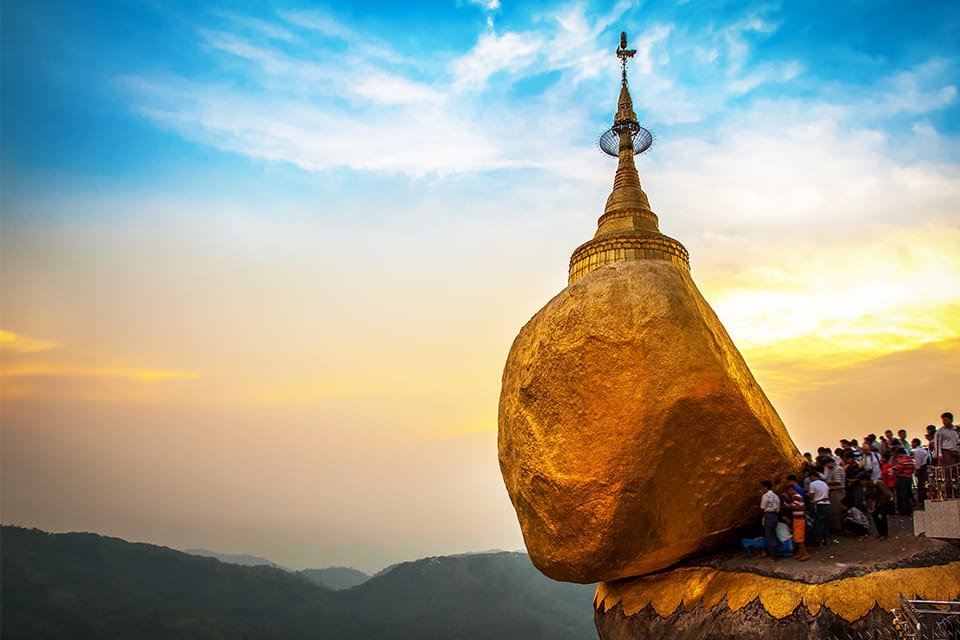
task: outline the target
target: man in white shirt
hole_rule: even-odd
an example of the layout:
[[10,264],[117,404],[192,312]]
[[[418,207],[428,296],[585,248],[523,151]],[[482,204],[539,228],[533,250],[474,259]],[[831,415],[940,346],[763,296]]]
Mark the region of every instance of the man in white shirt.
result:
[[958,446],[958,436],[957,431],[953,424],[953,414],[949,412],[944,412],[941,417],[943,426],[936,431],[934,441],[938,463],[942,466],[949,466],[957,464],[960,459],[960,446]]
[[871,476],[871,480],[875,480],[880,479],[882,470],[880,458],[879,454],[873,451],[869,444],[864,444],[862,448],[862,464],[864,469],[870,472]]
[[826,546],[829,525],[830,503],[830,489],[826,482],[823,481],[823,477],[819,473],[814,475],[814,479],[810,485],[810,498],[813,509],[814,526],[813,535],[813,546],[817,545]]
[[774,561],[779,544],[776,534],[776,530],[781,503],[779,496],[774,492],[772,483],[768,479],[761,482],[766,491],[761,498],[760,507],[763,514],[763,519],[766,556],[766,561]]

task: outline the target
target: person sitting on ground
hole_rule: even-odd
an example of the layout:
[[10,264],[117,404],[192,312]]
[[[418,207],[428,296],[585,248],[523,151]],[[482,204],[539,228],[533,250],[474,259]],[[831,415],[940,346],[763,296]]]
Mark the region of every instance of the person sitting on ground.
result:
[[751,558],[755,558],[757,553],[761,557],[766,557],[765,547],[766,545],[764,537],[756,537],[754,538],[741,538],[741,544]]
[[852,505],[852,501],[845,499],[844,506],[846,509],[843,522],[844,529],[853,533],[859,537],[864,538],[869,535],[869,521],[864,513],[858,508]]
[[792,528],[787,522],[785,517],[779,520],[776,526],[775,534],[778,542],[778,546],[776,552],[778,556],[785,557],[794,555],[794,544],[792,532]]

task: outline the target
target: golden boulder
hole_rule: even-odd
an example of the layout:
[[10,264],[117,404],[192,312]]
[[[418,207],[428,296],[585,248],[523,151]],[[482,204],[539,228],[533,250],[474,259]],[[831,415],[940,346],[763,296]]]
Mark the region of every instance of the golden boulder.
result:
[[503,477],[517,513],[532,562],[553,579],[585,583],[631,577],[665,568],[688,556],[726,543],[737,530],[758,520],[759,480],[780,478],[797,470],[800,458],[783,425],[711,308],[700,294],[686,270],[662,259],[616,262],[589,273],[555,297],[522,329],[511,349],[504,372],[499,413],[499,456]]

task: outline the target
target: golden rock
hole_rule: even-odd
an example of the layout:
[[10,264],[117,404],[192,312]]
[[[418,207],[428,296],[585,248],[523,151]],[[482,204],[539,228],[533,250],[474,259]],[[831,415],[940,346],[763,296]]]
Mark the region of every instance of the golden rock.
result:
[[585,583],[634,577],[667,567],[690,555],[726,544],[739,529],[759,520],[760,479],[778,480],[799,469],[801,459],[782,423],[718,319],[690,277],[687,252],[676,240],[664,236],[641,188],[634,162],[634,136],[643,131],[634,116],[624,72],[613,132],[619,136],[619,162],[613,189],[594,238],[576,250],[571,259],[569,285],[523,326],[510,351],[503,375],[499,411],[499,461],[532,561],[545,575],[560,580]]
[[499,413],[499,453],[501,469],[533,563],[546,575],[559,580],[587,583],[637,576],[667,567],[690,555],[725,544],[737,530],[758,520],[759,480],[778,479],[797,470],[800,458],[782,423],[717,318],[684,268],[662,260],[614,262],[585,276],[555,297],[523,328],[512,346],[504,372]]

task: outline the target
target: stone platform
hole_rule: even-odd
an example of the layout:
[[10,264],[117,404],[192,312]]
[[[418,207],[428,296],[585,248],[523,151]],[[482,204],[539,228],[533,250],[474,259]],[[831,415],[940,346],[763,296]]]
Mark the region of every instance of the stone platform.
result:
[[673,639],[722,640],[731,639],[758,640],[765,639],[802,640],[888,628],[893,620],[890,610],[899,605],[899,594],[930,600],[954,600],[960,597],[960,547],[944,541],[912,536],[912,521],[906,518],[891,522],[891,538],[883,541],[833,537],[831,547],[812,550],[812,561],[801,563],[789,558],[770,563],[731,552],[711,555],[668,570],[630,580],[600,583],[595,596],[595,621],[601,640],[641,640]]
[[915,511],[914,516],[914,534],[919,535],[924,535],[931,538],[960,539],[960,500],[948,500],[946,501],[926,501],[925,511]]

